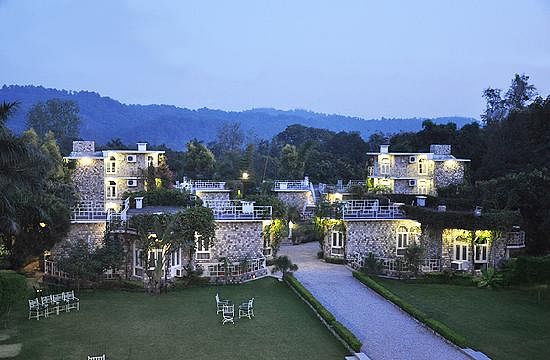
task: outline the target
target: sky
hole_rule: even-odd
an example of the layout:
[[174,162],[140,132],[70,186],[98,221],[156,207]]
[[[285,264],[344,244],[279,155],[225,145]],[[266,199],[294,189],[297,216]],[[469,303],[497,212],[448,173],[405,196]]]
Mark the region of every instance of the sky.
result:
[[485,106],[481,94],[485,87],[507,88],[515,73],[526,73],[542,95],[550,95],[550,0],[376,1],[357,0],[335,1],[262,1],[168,1],[106,0],[84,1],[60,0],[0,0],[0,84],[39,85],[61,89],[95,91],[123,102],[144,104],[161,103],[196,109],[204,107],[235,111],[261,107],[300,109],[370,118],[460,116],[478,117]]

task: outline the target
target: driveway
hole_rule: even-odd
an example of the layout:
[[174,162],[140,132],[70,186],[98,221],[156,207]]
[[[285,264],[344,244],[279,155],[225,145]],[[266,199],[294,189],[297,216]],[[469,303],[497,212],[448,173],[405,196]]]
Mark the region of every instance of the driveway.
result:
[[299,266],[299,270],[295,273],[296,278],[342,323],[350,329],[363,343],[362,351],[374,360],[391,359],[420,359],[425,360],[432,359],[436,360],[447,359],[471,359],[460,350],[419,323],[397,307],[352,277],[352,273],[345,266],[326,263],[317,259],[316,255],[319,249],[318,242],[292,246],[282,246],[278,255],[287,255]]

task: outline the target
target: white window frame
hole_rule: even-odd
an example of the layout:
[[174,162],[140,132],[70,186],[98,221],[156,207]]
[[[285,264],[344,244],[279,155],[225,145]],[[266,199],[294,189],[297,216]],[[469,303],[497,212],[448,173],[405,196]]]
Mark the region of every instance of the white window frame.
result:
[[418,194],[427,195],[428,193],[428,183],[425,181],[427,180],[418,180],[417,182],[417,186]]
[[419,238],[421,235],[421,230],[419,227],[415,226],[411,226],[409,229],[409,233],[408,242],[409,245],[413,244],[417,244],[419,242]]
[[487,263],[488,261],[488,243],[486,239],[484,243],[476,243],[474,249],[474,255],[475,263]]
[[140,249],[134,249],[134,266],[137,268],[143,268],[143,260],[141,256],[142,256],[142,250]]
[[272,248],[270,245],[270,239],[265,237],[264,236],[263,243],[263,255],[266,256],[272,256]]
[[334,230],[331,233],[330,241],[331,247],[331,256],[343,256],[343,252],[342,250],[344,247],[344,236],[343,232]]
[[418,174],[421,175],[427,175],[427,160],[423,158],[419,158],[417,162],[418,166]]
[[201,240],[203,236],[197,233],[196,232],[194,236],[195,240],[195,256],[196,260],[204,260],[206,261],[211,259],[211,246],[206,246],[206,250],[203,242],[205,241]]
[[[106,198],[109,199],[116,199],[118,191],[117,190],[117,186],[116,181],[111,181],[113,180],[109,181],[108,181],[106,194]],[[114,182],[114,186],[113,184]]]
[[[409,245],[409,228],[408,230],[406,226],[401,225],[397,228],[396,235],[396,254],[399,250],[403,250],[406,249]],[[404,255],[398,254],[396,255],[400,256]]]
[[390,162],[389,158],[381,158],[380,161],[379,168],[381,176],[382,175],[389,175],[390,173]]
[[[454,242],[453,245],[453,260],[456,261],[469,261],[469,246],[467,243],[461,242]],[[457,249],[458,247],[458,251],[457,253]]]
[[107,174],[116,174],[116,158],[113,156],[111,156],[107,162],[106,171]]
[[152,166],[154,167],[154,157],[152,155],[148,155],[147,158],[147,167]]

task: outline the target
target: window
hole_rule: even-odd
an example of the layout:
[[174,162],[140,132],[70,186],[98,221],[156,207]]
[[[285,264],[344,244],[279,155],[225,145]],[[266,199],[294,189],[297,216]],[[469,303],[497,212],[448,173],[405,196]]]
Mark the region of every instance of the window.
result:
[[468,246],[467,244],[463,244],[455,243],[454,248],[454,260],[457,261],[467,261],[468,259]]
[[427,166],[426,159],[421,159],[423,158],[419,159],[418,160],[418,174],[421,175],[426,175],[427,173]]
[[484,241],[475,245],[474,250],[474,258],[476,263],[486,263],[487,261],[488,247],[487,240],[484,240]]
[[148,167],[150,167],[154,166],[154,160],[153,156],[148,155],[150,156],[147,157],[147,161]]
[[424,180],[419,180],[417,183],[418,193],[421,194],[425,195],[428,194],[428,189],[427,182]]
[[399,226],[397,230],[397,245],[396,247],[397,251],[397,255],[400,256],[404,255],[404,249],[408,246],[409,242],[409,233],[408,229],[404,226]]
[[109,181],[107,188],[107,198],[112,199],[116,198],[117,196],[117,186],[115,181]]
[[113,156],[112,155],[109,159],[109,160],[106,165],[106,173],[111,174],[117,173],[116,172],[116,158]]
[[140,267],[141,268],[143,267],[142,250],[139,249],[135,249],[134,252],[134,263],[136,267]]
[[199,260],[209,260],[211,255],[208,241],[203,239],[203,236],[195,232],[196,259]]
[[415,226],[414,226],[409,229],[409,240],[411,244],[416,243],[418,243],[420,235],[421,235],[421,230],[419,227]]
[[171,251],[170,262],[170,266],[179,266],[180,264],[180,250],[178,247],[178,249],[172,252]]
[[380,161],[380,174],[384,175],[388,175],[390,172],[390,163],[389,158],[382,158]]
[[344,237],[342,232],[338,231],[332,231],[331,236],[331,255],[334,256],[343,256],[344,254]]
[[269,238],[263,237],[263,255],[266,256],[271,256],[272,254],[272,249]]

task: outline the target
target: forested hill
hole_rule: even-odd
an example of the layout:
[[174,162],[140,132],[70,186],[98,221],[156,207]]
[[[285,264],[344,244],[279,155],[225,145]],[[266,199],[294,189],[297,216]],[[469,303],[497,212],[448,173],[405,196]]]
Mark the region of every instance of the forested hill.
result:
[[[416,131],[421,130],[422,118],[368,120],[360,118],[338,115],[329,115],[300,110],[283,111],[272,109],[257,109],[238,112],[231,112],[204,108],[195,110],[168,105],[128,105],[107,97],[102,97],[98,93],[86,91],[70,91],[44,88],[40,86],[3,86],[0,90],[0,101],[20,101],[20,108],[8,123],[9,127],[18,133],[25,129],[26,114],[33,104],[53,98],[69,99],[75,101],[79,105],[82,122],[80,136],[85,139],[93,139],[102,144],[113,138],[121,138],[126,144],[142,140],[155,144],[165,144],[175,149],[182,149],[187,141],[194,138],[208,142],[214,139],[219,126],[225,122],[238,122],[248,136],[268,139],[285,129],[288,125],[295,124],[338,131],[358,131],[365,139],[374,132],[389,134],[405,131]],[[432,119],[435,123],[455,122],[459,127],[476,119],[461,117],[443,117]]]

